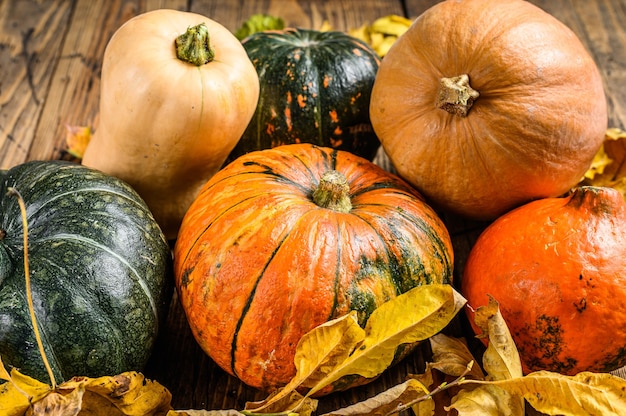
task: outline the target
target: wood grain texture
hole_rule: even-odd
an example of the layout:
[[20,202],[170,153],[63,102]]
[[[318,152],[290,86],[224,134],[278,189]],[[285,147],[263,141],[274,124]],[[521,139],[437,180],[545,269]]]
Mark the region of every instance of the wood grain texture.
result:
[[[106,44],[115,31],[126,21],[139,13],[158,8],[168,8],[193,11],[214,19],[233,31],[253,13],[267,13],[282,16],[290,27],[319,28],[325,21],[335,30],[347,30],[388,14],[397,14],[415,18],[438,0],[166,0],[0,0],[0,169],[5,169],[28,160],[65,158],[65,125],[88,125],[97,128],[101,64]],[[168,319],[163,328],[153,357],[145,373],[165,385],[173,394],[173,405],[178,409],[242,409],[246,401],[265,398],[265,394],[245,386],[219,369],[197,345],[187,325],[184,313],[174,297]],[[576,33],[596,60],[604,79],[609,107],[609,125],[626,128],[626,53],[626,28],[626,3],[622,0],[530,0],[558,18]],[[425,346],[370,385],[340,394],[330,395],[319,402],[319,413],[326,412],[369,397],[385,388],[403,381],[407,374],[422,371],[429,349]],[[455,251],[457,276],[462,270],[466,256],[485,224],[443,216],[451,232]],[[376,162],[392,171],[389,161],[381,151]],[[463,322],[456,322],[446,331],[458,336]]]
[[0,3],[0,168],[6,168],[30,158],[30,148],[35,136],[41,112],[46,103],[49,87],[59,60],[64,38],[68,33],[67,27],[73,8],[72,1],[25,1],[16,2],[4,1]]

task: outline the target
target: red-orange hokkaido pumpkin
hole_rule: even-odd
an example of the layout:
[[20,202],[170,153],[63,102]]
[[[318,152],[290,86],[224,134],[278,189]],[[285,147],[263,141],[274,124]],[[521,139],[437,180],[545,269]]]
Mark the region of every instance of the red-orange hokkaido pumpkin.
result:
[[175,245],[175,275],[179,297],[194,335],[201,346],[220,367],[249,385],[268,390],[286,384],[295,374],[294,357],[296,345],[301,337],[316,326],[356,309],[362,325],[377,306],[418,285],[451,282],[453,265],[452,245],[447,230],[436,214],[408,184],[365,159],[347,152],[306,144],[293,144],[249,153],[235,160],[207,182],[185,216]]
[[372,126],[399,175],[416,187],[433,206],[476,219],[493,219],[514,207],[535,199],[562,195],[578,183],[603,141],[607,123],[607,111],[602,79],[594,61],[575,34],[555,18],[528,2],[520,0],[449,0],[438,3],[418,17],[411,26],[394,44],[381,62],[372,91],[370,110]]
[[567,197],[542,199],[525,205],[502,216],[483,232],[470,252],[463,274],[461,291],[473,309],[488,304],[488,293],[498,301],[502,315],[509,327],[520,354],[524,371],[547,370],[568,374],[574,374],[583,371],[610,371],[626,365],[626,204],[621,194],[612,188],[581,187],[576,189]]

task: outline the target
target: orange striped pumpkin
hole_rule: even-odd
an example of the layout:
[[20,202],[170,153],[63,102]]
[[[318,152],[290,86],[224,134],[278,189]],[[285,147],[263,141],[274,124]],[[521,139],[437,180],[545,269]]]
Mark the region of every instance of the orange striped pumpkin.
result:
[[296,346],[302,335],[319,325],[356,309],[362,325],[377,306],[418,285],[434,283],[450,283],[452,279],[453,255],[449,234],[439,217],[408,184],[365,159],[344,151],[307,144],[293,144],[249,153],[235,160],[207,182],[185,216],[175,247],[175,271],[177,290],[191,328],[199,344],[218,365],[250,386],[270,390],[285,384],[295,375],[294,357]]

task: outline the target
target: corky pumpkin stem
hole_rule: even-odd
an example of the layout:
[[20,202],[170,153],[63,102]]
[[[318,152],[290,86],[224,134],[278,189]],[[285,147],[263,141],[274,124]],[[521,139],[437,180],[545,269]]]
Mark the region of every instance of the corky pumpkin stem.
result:
[[208,29],[204,23],[195,26],[189,27],[185,33],[177,37],[175,41],[176,51],[178,59],[185,61],[197,66],[203,65],[213,60],[214,56],[214,51],[210,44],[210,38]]
[[318,186],[314,191],[312,196],[313,200],[318,206],[334,210],[339,212],[346,213],[350,211],[352,206],[349,194],[349,185],[345,176],[340,171],[332,170],[323,174],[321,178]]
[[449,78],[441,78],[439,88],[437,102],[437,107],[446,111],[451,114],[455,114],[462,117],[466,117],[475,100],[481,95],[469,85],[469,76],[465,74],[458,76]]

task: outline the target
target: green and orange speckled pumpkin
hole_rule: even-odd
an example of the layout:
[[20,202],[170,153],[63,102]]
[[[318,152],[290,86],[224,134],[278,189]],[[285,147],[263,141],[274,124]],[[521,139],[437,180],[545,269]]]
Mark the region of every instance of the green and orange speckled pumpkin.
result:
[[293,144],[249,153],[235,160],[207,182],[185,216],[175,247],[175,277],[180,300],[197,341],[220,367],[253,387],[269,390],[285,384],[295,375],[294,357],[296,345],[303,334],[323,323],[356,309],[362,325],[377,306],[418,285],[434,283],[451,283],[454,258],[449,234],[438,216],[408,184],[365,159],[347,152],[306,144]]
[[242,43],[259,76],[260,90],[256,111],[246,130],[230,156],[231,160],[249,151],[260,150],[286,144],[309,143],[348,151],[370,160],[374,158],[380,143],[371,126],[369,115],[370,96],[380,62],[378,55],[366,43],[343,32],[310,30],[289,28],[289,29],[258,32],[244,39]]
[[497,301],[519,351],[524,371],[548,370],[566,374],[573,374],[583,371],[612,371],[626,364],[626,204],[621,194],[612,188],[580,187],[566,197],[541,199],[527,204],[500,217],[481,234],[469,255],[462,278],[462,292],[473,309],[488,303],[488,293]]

